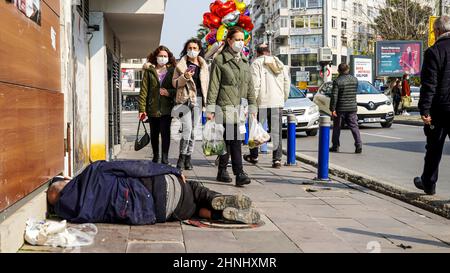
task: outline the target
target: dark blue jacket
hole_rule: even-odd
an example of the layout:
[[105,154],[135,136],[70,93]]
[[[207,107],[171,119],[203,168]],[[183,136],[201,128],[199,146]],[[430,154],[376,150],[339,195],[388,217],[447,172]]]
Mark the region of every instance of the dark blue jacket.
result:
[[112,162],[100,161],[95,162],[90,165],[79,175],[66,185],[60,194],[60,198],[55,205],[55,211],[57,215],[71,222],[78,223],[94,223],[98,222],[107,223],[121,223],[135,225],[154,224],[156,220],[155,213],[155,204],[153,196],[142,183],[140,179],[169,174],[180,176],[180,171],[172,167],[142,160],[128,160],[126,161],[114,161]]

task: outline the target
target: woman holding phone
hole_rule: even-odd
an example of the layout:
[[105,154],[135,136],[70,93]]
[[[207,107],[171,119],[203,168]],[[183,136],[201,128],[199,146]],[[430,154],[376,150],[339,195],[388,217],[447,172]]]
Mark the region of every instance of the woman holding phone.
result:
[[176,64],[176,60],[168,48],[164,46],[159,46],[155,51],[149,54],[147,61],[143,68],[143,77],[138,101],[139,105],[139,119],[143,120],[147,117],[149,118],[150,128],[151,144],[153,151],[153,162],[158,163],[160,154],[159,151],[159,140],[160,134],[162,141],[162,153],[161,164],[169,164],[168,156],[169,152],[171,135],[170,130],[172,118],[171,113],[174,103],[174,98],[177,90],[172,86],[172,78]]
[[176,101],[177,105],[173,112],[173,116],[181,116],[182,130],[180,145],[180,150],[179,159],[177,163],[177,168],[181,169],[192,170],[193,166],[191,160],[191,156],[193,152],[195,140],[194,130],[201,120],[202,110],[206,102],[209,80],[209,70],[208,65],[204,59],[204,52],[201,41],[197,39],[190,39],[185,44],[181,54],[181,58],[174,72],[173,79],[173,86],[177,88]]
[[223,122],[225,128],[225,132],[224,136],[227,149],[227,154],[220,156],[219,161],[217,180],[221,182],[229,183],[233,181],[227,171],[228,159],[231,155],[232,166],[233,172],[236,177],[236,186],[241,186],[251,183],[250,179],[243,169],[242,158],[242,127],[245,127],[244,105],[245,99],[248,104],[248,111],[255,119],[257,111],[255,91],[248,59],[242,53],[244,46],[244,30],[238,27],[234,27],[229,29],[226,39],[226,43],[224,48],[221,53],[217,55],[212,64],[211,69],[211,76],[206,108],[207,112],[207,116],[209,120],[216,119],[216,122]]

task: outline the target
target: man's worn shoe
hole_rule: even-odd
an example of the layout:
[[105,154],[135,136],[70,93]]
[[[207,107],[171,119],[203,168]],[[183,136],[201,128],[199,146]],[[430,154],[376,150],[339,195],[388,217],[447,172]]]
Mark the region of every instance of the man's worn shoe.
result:
[[216,180],[220,182],[229,183],[233,182],[232,181],[232,179],[229,174],[228,171],[224,170],[219,170],[218,173]]
[[187,155],[185,156],[185,160],[184,164],[185,170],[193,170],[193,166],[191,162],[191,155]]
[[430,189],[425,189],[425,188],[421,179],[421,177],[415,177],[414,180],[414,184],[416,187],[417,188],[424,191],[427,195],[434,195],[436,194],[435,185]]
[[256,224],[260,222],[260,216],[259,212],[253,209],[240,210],[235,208],[228,207],[223,211],[222,215],[224,219],[231,221],[243,223],[248,224]]
[[246,162],[248,162],[252,164],[257,164],[258,162],[258,158],[255,158],[250,155],[244,155],[243,158]]
[[274,161],[272,165],[272,168],[279,169],[283,166],[282,165],[281,161],[277,160],[278,161]]
[[356,145],[355,152],[357,154],[361,154],[362,152],[362,145]]
[[250,209],[252,203],[251,199],[247,196],[240,194],[236,195],[221,195],[214,197],[211,203],[213,209],[216,210],[223,210],[228,207],[230,207],[238,209]]
[[339,151],[339,147],[335,146],[332,147],[328,150],[331,152],[333,152],[338,153]]
[[251,180],[245,172],[240,172],[236,177],[236,186],[243,186],[251,183]]
[[184,165],[185,161],[185,155],[180,154],[179,157],[176,168],[180,170],[183,170]]

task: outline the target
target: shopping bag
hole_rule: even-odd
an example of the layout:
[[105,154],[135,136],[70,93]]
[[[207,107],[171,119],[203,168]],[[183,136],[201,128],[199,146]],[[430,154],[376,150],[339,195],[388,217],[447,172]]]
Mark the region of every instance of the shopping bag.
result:
[[[149,144],[150,140],[150,137],[145,126],[144,122],[141,120],[140,119],[137,131],[135,143],[134,147],[135,151],[138,151],[145,147],[145,146]],[[145,132],[143,136],[140,139],[139,137],[139,133],[140,127],[141,123],[143,127]]]
[[259,147],[270,140],[270,134],[265,131],[261,123],[258,122],[256,118],[250,118],[249,126],[250,128],[248,145],[250,149],[256,148]]
[[409,108],[411,105],[412,100],[410,96],[404,96],[401,98],[402,102],[402,108]]
[[218,124],[211,120],[207,122],[203,130],[203,145],[202,145],[204,156],[220,156],[226,153],[225,141],[223,137],[224,133],[224,127],[222,124]]

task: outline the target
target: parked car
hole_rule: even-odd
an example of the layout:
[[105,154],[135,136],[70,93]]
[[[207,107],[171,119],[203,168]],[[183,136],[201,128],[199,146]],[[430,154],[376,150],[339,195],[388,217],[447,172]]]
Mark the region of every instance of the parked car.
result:
[[420,96],[420,87],[414,86],[412,86],[410,87],[411,91],[411,103],[410,107],[407,108],[407,110],[413,110],[411,111],[418,110],[418,103]]
[[[368,123],[380,123],[383,128],[391,128],[394,118],[394,109],[391,101],[387,96],[376,89],[373,85],[368,82],[362,81],[358,82],[357,101],[358,109],[357,107],[358,122],[359,124]],[[314,102],[318,105],[321,112],[328,115],[331,115],[329,108],[331,92],[332,90],[332,82],[328,82],[321,85],[318,92],[314,97]]]
[[283,115],[282,119],[283,125],[283,132],[287,132],[287,118],[288,114],[295,114],[297,121],[297,131],[304,132],[309,136],[316,136],[318,131],[319,125],[319,119],[320,115],[319,111],[319,107],[309,99],[306,96],[303,92],[293,85],[291,85],[289,97],[287,101],[283,110]]

